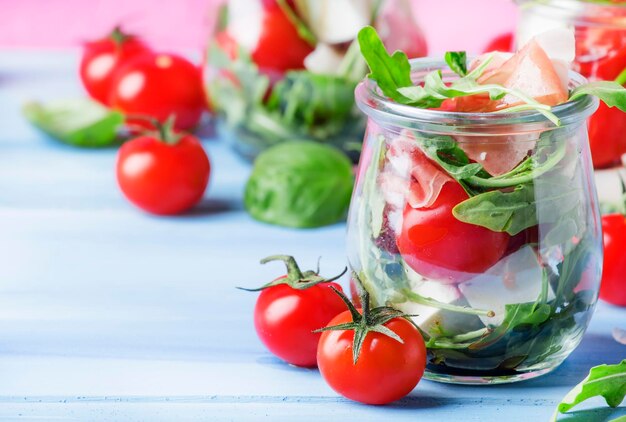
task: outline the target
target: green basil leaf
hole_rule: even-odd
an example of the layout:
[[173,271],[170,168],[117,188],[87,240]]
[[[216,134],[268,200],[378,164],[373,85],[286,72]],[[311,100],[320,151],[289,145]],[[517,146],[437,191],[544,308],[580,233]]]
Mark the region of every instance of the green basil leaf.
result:
[[399,103],[406,104],[414,102],[399,92],[399,88],[408,87],[413,85],[411,77],[411,67],[406,54],[397,50],[393,55],[389,55],[382,41],[373,27],[367,26],[360,30],[358,37],[361,52],[367,63],[371,72],[369,77],[377,82],[384,95]]
[[324,226],[335,223],[346,217],[353,186],[353,176],[351,162],[343,153],[332,147],[314,142],[286,142],[266,150],[257,158],[251,175],[246,186],[244,199],[245,207],[252,217],[260,221],[282,226],[303,228]]
[[533,183],[518,185],[513,191],[505,192],[497,190],[482,193],[472,197],[456,205],[453,210],[454,216],[460,221],[485,227],[491,230],[515,235],[526,229],[539,223],[538,215],[541,216],[541,223],[557,223],[563,213],[576,207],[580,200],[579,191],[568,184],[566,178],[559,177],[536,179]]
[[515,235],[527,228],[537,224],[536,208],[534,190],[531,183],[517,186],[513,192],[492,191],[477,195],[456,205],[453,210],[454,216],[460,221],[488,228],[493,231],[504,232]]
[[467,57],[465,51],[459,51],[457,52],[449,51],[445,53],[445,60],[451,70],[457,74],[462,77],[467,75]]
[[93,101],[86,99],[76,99],[74,100],[65,100],[44,104],[37,102],[31,102],[24,105],[22,110],[25,117],[35,126],[50,136],[64,143],[79,147],[105,147],[118,143],[118,132],[125,119],[120,112],[111,110]]
[[590,398],[595,397],[602,396],[610,407],[618,407],[626,395],[626,359],[620,363],[613,365],[601,365],[591,368],[588,376],[566,395],[558,406],[551,420],[556,421],[558,413],[565,413],[575,406]]
[[569,99],[571,101],[575,100],[585,95],[592,95],[597,97],[609,107],[616,107],[622,111],[626,112],[626,88],[614,81],[595,81],[575,88],[572,92]]

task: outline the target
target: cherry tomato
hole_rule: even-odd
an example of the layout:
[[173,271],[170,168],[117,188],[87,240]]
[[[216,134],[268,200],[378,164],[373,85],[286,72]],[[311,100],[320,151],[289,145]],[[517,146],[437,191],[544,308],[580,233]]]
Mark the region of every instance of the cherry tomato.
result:
[[345,305],[330,287],[341,288],[337,283],[324,283],[302,290],[295,289],[286,284],[282,284],[268,288],[261,293],[256,303],[254,314],[255,328],[259,337],[265,346],[275,355],[293,365],[304,367],[316,367],[316,354],[318,342],[321,334],[312,332],[326,326],[331,319],[345,309]]
[[293,365],[304,367],[315,367],[318,342],[321,334],[313,331],[326,326],[330,320],[345,309],[345,304],[332,288],[343,291],[337,283],[327,282],[323,278],[311,271],[302,274],[291,256],[277,256],[264,259],[262,263],[280,259],[287,264],[288,274],[277,279],[263,287],[255,305],[254,316],[255,329],[261,341],[276,356]]
[[623,154],[626,154],[626,114],[617,108],[610,108],[601,102],[597,111],[591,117],[588,122],[589,141],[591,150],[594,168],[606,168],[619,163]]
[[461,282],[475,274],[483,272],[495,264],[505,253],[509,240],[508,234],[501,232],[495,232],[483,227],[462,222],[454,217],[452,210],[457,204],[467,199],[468,195],[458,183],[448,182],[443,187],[439,195],[431,207],[414,209],[408,203],[404,211],[402,229],[397,239],[398,248],[404,260],[410,267],[423,276],[444,282]]
[[173,215],[186,211],[198,203],[203,196],[209,180],[210,168],[209,160],[200,142],[192,135],[183,135],[174,142],[154,136],[142,136],[125,143],[119,150],[116,166],[117,181],[126,198],[135,205],[147,212],[159,215]]
[[626,253],[623,252],[626,250],[626,216],[619,214],[610,214],[602,217],[604,251],[603,272],[600,290],[600,298],[612,304],[620,306],[626,306]]
[[[261,0],[262,3],[264,8],[269,9],[273,8],[280,7],[277,1],[278,0]],[[295,10],[295,1],[293,0],[287,0],[287,4],[293,9],[291,10]]]
[[257,45],[254,51],[251,53],[252,59],[261,70],[283,73],[289,70],[304,68],[304,59],[315,49],[309,43],[300,37],[296,28],[281,8],[268,8],[265,12],[263,19],[263,28]]
[[107,37],[94,41],[88,42],[84,45],[84,49],[80,64],[80,77],[83,85],[91,97],[105,105],[110,105],[109,98],[114,77],[117,71],[132,58],[150,53],[150,48],[135,36],[126,34],[119,28],[115,28]]
[[[320,339],[317,355],[319,369],[326,382],[338,393],[352,400],[367,404],[386,404],[401,399],[413,390],[423,375],[426,364],[426,348],[422,337],[416,327],[404,318],[399,317],[391,320],[383,325],[401,338],[403,343],[381,333],[370,331],[364,339],[357,363],[353,362],[353,352],[354,330],[324,331]],[[350,311],[344,311],[333,319],[327,326],[332,326],[353,322]]]
[[[577,29],[577,57],[583,58],[575,63],[576,69],[585,76],[593,80],[615,80],[626,67],[626,31],[589,26]],[[610,108],[601,102],[598,110],[589,120],[589,139],[593,162],[595,168],[604,168],[609,167],[620,162],[621,156],[626,153],[626,114],[615,108]]]
[[499,35],[490,41],[483,51],[485,53],[496,51],[505,52],[513,52],[514,50],[513,34],[511,32],[507,32]]
[[142,56],[128,63],[120,69],[113,84],[113,89],[111,93],[111,105],[130,116],[128,120],[131,125],[145,126],[142,120],[134,119],[132,115],[140,115],[153,117],[163,122],[170,116],[175,116],[175,128],[182,130],[191,129],[197,125],[203,111],[206,107],[206,103],[200,68],[184,58],[173,54],[156,54],[147,56]]

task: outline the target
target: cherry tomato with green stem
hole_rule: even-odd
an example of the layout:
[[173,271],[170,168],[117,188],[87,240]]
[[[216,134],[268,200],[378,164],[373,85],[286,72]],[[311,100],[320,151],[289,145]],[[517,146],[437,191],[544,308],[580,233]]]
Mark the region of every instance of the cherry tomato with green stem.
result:
[[163,125],[159,125],[159,132],[138,137],[123,144],[118,153],[116,171],[118,184],[125,197],[132,203],[146,212],[158,215],[175,215],[188,210],[201,200],[208,184],[211,166],[207,155],[198,139],[191,135],[175,133],[171,130],[172,121],[170,120]]
[[335,317],[322,332],[318,348],[317,359],[320,372],[325,380],[333,390],[347,398],[361,403],[377,405],[387,404],[402,398],[414,389],[423,375],[426,364],[427,353],[424,341],[418,329],[402,312],[388,307],[369,308],[369,295],[364,291],[359,300],[364,306],[363,310],[356,309],[349,299],[338,292],[349,309]]
[[79,69],[80,77],[84,87],[90,96],[104,105],[110,106],[110,94],[116,73],[130,60],[139,56],[151,54],[151,50],[141,39],[136,36],[125,33],[120,27],[116,27],[109,35],[101,39],[85,43]]
[[287,274],[278,278],[258,289],[241,289],[248,291],[261,291],[254,308],[254,324],[258,337],[271,353],[290,364],[302,367],[315,367],[317,362],[316,357],[318,342],[321,334],[314,331],[325,326],[334,317],[345,309],[343,302],[335,293],[333,289],[341,290],[340,286],[332,281],[342,276],[345,272],[328,280],[318,275],[319,271],[301,271],[293,257],[284,255],[277,255],[262,259],[261,264],[273,261],[284,261],[287,268]]

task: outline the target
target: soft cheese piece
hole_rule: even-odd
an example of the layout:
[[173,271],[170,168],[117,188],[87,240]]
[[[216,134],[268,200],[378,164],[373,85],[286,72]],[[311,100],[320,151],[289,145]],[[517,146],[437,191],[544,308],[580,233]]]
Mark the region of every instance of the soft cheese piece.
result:
[[556,19],[551,15],[543,13],[538,13],[532,4],[527,8],[522,8],[516,35],[516,42],[518,46],[522,46],[529,42],[532,38],[551,30],[556,29],[565,29],[570,30],[573,26],[572,22],[585,11],[586,5],[582,2],[573,2],[570,0],[551,0],[552,6],[559,10],[560,18]]
[[620,167],[616,168],[601,170],[596,170],[594,173],[598,196],[600,203],[613,204],[617,204],[622,200],[623,190],[623,186],[626,185],[626,168]]
[[296,4],[299,11],[308,25],[317,37],[319,41],[330,44],[338,44],[352,41],[357,35],[360,29],[370,24],[374,12],[375,0],[297,0]]
[[338,50],[325,43],[319,43],[316,47],[314,51],[305,58],[304,65],[307,70],[314,73],[332,75],[337,75],[344,57]]
[[259,41],[263,26],[263,18],[264,14],[262,2],[258,1],[242,0],[230,0],[228,9],[229,17],[228,32],[235,40],[240,45],[248,51],[255,51]]
[[[505,258],[484,273],[464,283],[459,284],[458,288],[470,305],[474,308],[493,310],[497,314],[493,317],[484,316],[480,317],[486,325],[500,325],[503,321],[505,313],[505,305],[532,302],[536,301],[541,292],[542,284],[542,270],[535,253],[530,246],[525,246],[518,251]],[[552,289],[548,286],[548,300],[552,300],[554,296]]]
[[[393,304],[396,308],[408,314],[418,315],[412,318],[418,326],[431,336],[454,335],[480,329],[485,326],[478,317],[471,315],[454,312],[407,301],[402,303]],[[411,285],[411,290],[421,296],[434,299],[440,302],[461,306],[469,306],[456,285],[449,285],[434,281],[426,280],[406,265],[405,271]]]

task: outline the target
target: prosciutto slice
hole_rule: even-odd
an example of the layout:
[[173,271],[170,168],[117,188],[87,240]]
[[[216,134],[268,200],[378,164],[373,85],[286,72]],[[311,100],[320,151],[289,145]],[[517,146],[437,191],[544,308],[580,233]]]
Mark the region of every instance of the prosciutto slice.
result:
[[387,156],[387,161],[381,179],[381,185],[388,203],[397,208],[402,208],[405,200],[414,208],[420,208],[432,206],[442,189],[443,185],[453,179],[442,170],[423,153],[413,135],[408,131],[403,131],[398,137],[391,142]]

